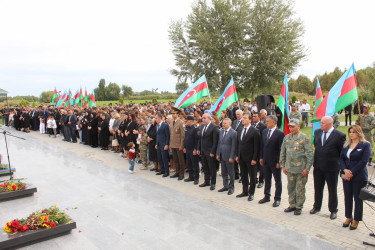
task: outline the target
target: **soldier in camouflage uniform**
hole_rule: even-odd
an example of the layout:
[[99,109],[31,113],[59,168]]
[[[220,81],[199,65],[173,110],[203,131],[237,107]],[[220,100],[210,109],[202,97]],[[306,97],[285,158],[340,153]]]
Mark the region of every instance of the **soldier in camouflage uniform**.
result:
[[340,125],[340,122],[339,117],[337,113],[336,113],[332,116],[333,122],[333,126],[336,130]]
[[[370,105],[368,104],[363,104],[363,108],[364,114],[361,115],[362,123],[362,129],[365,136],[365,139],[371,143],[371,154],[368,165],[371,166],[372,166],[372,159],[374,155],[373,148],[373,142],[372,129],[375,128],[375,117],[371,114],[370,113]],[[358,118],[355,123],[356,125],[360,125],[360,122]]]
[[289,207],[284,210],[284,212],[290,212],[294,211],[294,215],[300,215],[305,199],[305,188],[308,178],[308,174],[313,162],[313,154],[312,145],[308,136],[300,132],[300,121],[296,119],[290,119],[289,126],[291,133],[285,136],[281,147],[280,158],[280,165],[287,176],[288,183]]
[[147,136],[145,127],[141,126],[139,129],[141,135],[139,147],[141,160],[142,160],[142,164],[143,166],[139,169],[142,170],[147,170],[147,164],[148,166],[147,159],[148,139],[148,136]]
[[290,112],[289,117],[291,119],[296,119],[300,121],[302,121],[302,116],[300,112],[298,110],[298,105],[295,103],[293,103],[292,106],[292,112]]

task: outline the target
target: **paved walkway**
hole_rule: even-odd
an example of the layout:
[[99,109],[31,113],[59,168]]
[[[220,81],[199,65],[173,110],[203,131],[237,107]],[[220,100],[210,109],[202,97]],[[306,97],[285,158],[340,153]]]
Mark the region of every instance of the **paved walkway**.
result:
[[[327,249],[339,247],[350,248],[364,248],[362,241],[375,242],[375,238],[370,238],[363,222],[355,232],[341,227],[344,217],[342,185],[339,183],[339,211],[337,220],[330,220],[327,205],[327,190],[324,197],[324,206],[319,214],[313,216],[308,213],[313,203],[313,182],[311,173],[307,186],[307,197],[304,210],[301,216],[283,213],[283,209],[287,207],[286,179],[283,175],[283,191],[281,207],[273,208],[271,203],[261,205],[256,202],[263,197],[263,190],[257,188],[254,201],[248,202],[246,198],[239,199],[234,196],[241,190],[241,184],[236,183],[234,195],[230,196],[216,191],[221,185],[221,177],[218,177],[217,189],[213,191],[174,179],[156,176],[150,171],[137,171],[133,176],[127,173],[128,163],[117,154],[77,144],[62,142],[60,138],[54,139],[35,132],[28,134],[15,132],[28,140],[24,142],[8,137],[11,155],[11,162],[17,169],[16,177],[27,177],[29,181],[38,187],[38,193],[33,197],[1,203],[0,224],[4,224],[8,219],[27,216],[31,211],[56,203],[62,208],[70,208],[69,213],[77,222],[78,228],[70,235],[32,246],[30,249],[57,247],[64,249],[120,248],[165,249],[232,249],[253,248],[270,249],[276,247],[302,249]],[[375,221],[374,212],[365,204],[364,220],[371,228]],[[4,156],[5,150],[1,138],[0,151]]]

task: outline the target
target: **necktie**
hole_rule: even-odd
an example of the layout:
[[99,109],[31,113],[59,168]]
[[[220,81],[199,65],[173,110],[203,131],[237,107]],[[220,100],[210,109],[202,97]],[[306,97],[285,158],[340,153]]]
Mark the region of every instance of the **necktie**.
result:
[[224,133],[223,138],[226,136],[227,132],[225,129]]
[[175,121],[173,121],[173,127],[175,125]]
[[247,130],[247,128],[245,128],[243,133],[241,137],[241,142],[244,135],[245,137]]
[[159,130],[160,126],[160,124],[157,124],[157,132]]
[[270,138],[271,132],[270,128],[268,131],[267,138],[267,144]]
[[203,130],[202,135],[203,137],[203,135],[206,131],[207,127],[207,125],[206,125]]
[[323,143],[323,145],[325,145],[327,138],[326,139],[327,132],[324,132]]
[[238,120],[236,126],[236,131],[239,126],[240,122],[240,121],[241,120]]

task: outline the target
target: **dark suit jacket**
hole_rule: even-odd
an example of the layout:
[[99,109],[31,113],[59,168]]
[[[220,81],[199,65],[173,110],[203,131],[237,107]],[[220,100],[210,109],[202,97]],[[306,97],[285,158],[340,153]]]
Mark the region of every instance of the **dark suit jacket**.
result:
[[281,147],[284,137],[285,136],[283,132],[277,128],[275,130],[272,134],[267,144],[267,137],[269,129],[268,128],[263,131],[262,135],[261,146],[260,158],[263,159],[263,165],[266,165],[273,168],[276,168],[276,164],[279,163],[279,162]]
[[213,123],[211,122],[209,126],[203,134],[204,125],[201,126],[201,142],[199,145],[199,150],[201,155],[207,155],[212,154],[216,155],[218,141],[219,131],[219,127]]
[[238,126],[237,125],[238,120],[237,119],[233,121],[231,125],[231,126],[236,132],[240,131],[243,127],[242,121],[241,120]]
[[168,123],[162,122],[160,127],[157,131],[156,142],[157,148],[166,146],[164,145],[169,145],[170,139],[170,132]]
[[258,130],[252,126],[251,125],[247,132],[243,137],[241,142],[241,136],[243,132],[244,128],[241,129],[237,134],[237,140],[238,144],[237,149],[237,155],[239,159],[240,160],[248,162],[251,162],[252,160],[257,161],[259,156],[260,146],[260,139],[261,141],[259,129]]
[[371,144],[367,142],[360,142],[353,150],[350,154],[350,161],[347,157],[347,154],[349,147],[343,148],[340,155],[340,167],[343,175],[343,169],[348,169],[352,171],[353,176],[351,180],[354,181],[367,181],[368,177],[367,166],[366,168],[371,152]]
[[256,126],[255,123],[253,123],[254,127],[260,131],[260,135],[262,136],[263,131],[267,128],[266,125],[261,122],[259,122]]
[[340,131],[335,129],[332,131],[325,144],[322,146],[322,138],[323,130],[319,129],[315,131],[314,140],[315,151],[314,156],[314,162],[313,164],[314,168],[318,168],[322,171],[326,171],[331,172],[339,171],[340,167],[339,159],[341,151],[345,142],[346,135]]

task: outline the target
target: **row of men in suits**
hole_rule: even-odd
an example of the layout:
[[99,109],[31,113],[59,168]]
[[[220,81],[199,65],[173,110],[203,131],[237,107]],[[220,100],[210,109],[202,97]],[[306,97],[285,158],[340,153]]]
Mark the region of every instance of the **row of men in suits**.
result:
[[[179,139],[179,143],[173,147],[185,152],[188,163],[189,177],[184,181],[192,181],[198,185],[199,171],[198,163],[200,159],[204,176],[204,182],[198,186],[203,187],[209,186],[211,190],[215,190],[217,173],[216,169],[218,160],[221,164],[221,170],[224,186],[217,191],[226,192],[230,195],[234,193],[235,163],[238,163],[242,182],[242,192],[237,195],[238,198],[247,197],[249,201],[253,201],[256,186],[257,168],[260,167],[264,176],[264,198],[258,202],[262,204],[270,201],[271,193],[272,177],[275,182],[275,190],[273,206],[276,207],[280,205],[282,190],[282,183],[280,161],[280,152],[284,137],[284,133],[277,128],[278,118],[274,115],[267,116],[266,124],[261,123],[258,112],[253,115],[236,110],[237,119],[233,122],[229,119],[224,119],[222,129],[212,122],[212,116],[206,112],[202,117],[202,123],[200,127],[194,125],[194,117],[188,116],[184,140]],[[346,138],[345,134],[335,129],[331,117],[324,117],[321,123],[321,129],[316,131],[314,143],[315,147],[314,160],[314,181],[315,201],[314,206],[310,213],[314,214],[321,210],[324,186],[327,182],[329,194],[329,210],[331,214],[330,218],[335,220],[337,211],[337,189],[340,153]],[[156,117],[157,127],[157,134],[156,145],[158,153],[158,159],[161,166],[161,173],[165,177],[169,175],[168,158],[167,150],[174,134],[182,132],[175,127],[182,126],[177,115],[171,126],[162,121],[163,116],[159,113]],[[181,180],[181,175],[176,170],[177,177]]]

